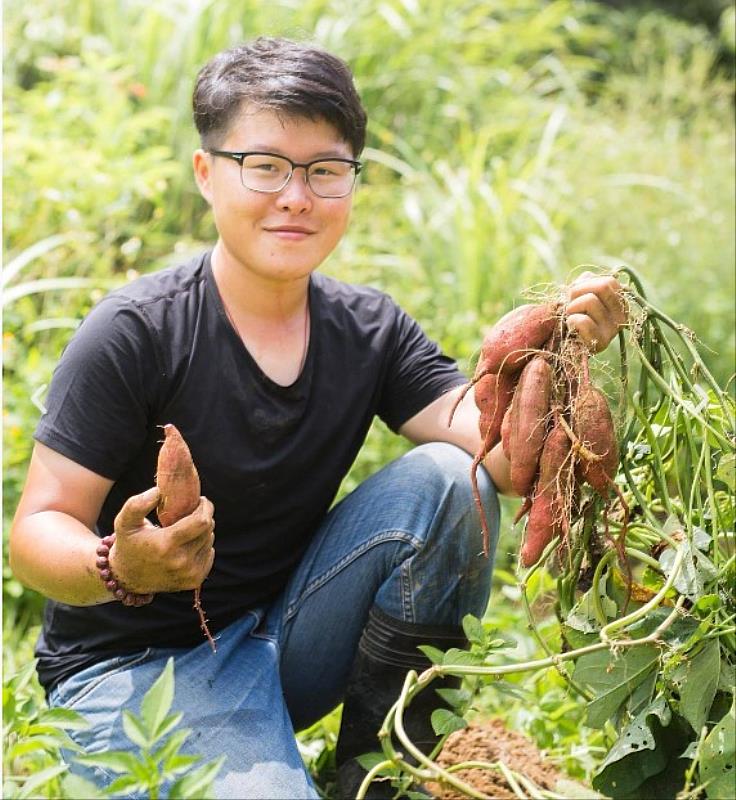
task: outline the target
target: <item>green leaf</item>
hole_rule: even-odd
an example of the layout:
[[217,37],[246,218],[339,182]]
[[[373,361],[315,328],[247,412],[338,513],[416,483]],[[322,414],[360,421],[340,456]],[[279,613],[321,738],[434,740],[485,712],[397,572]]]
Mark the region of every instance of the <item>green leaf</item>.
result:
[[[698,548],[693,548],[687,539],[683,539],[679,544],[679,548],[683,551],[683,558],[681,566],[673,585],[678,592],[694,602],[705,593],[705,586],[717,577],[717,571],[711,561]],[[665,574],[669,577],[672,572],[677,554],[673,548],[668,547],[660,554],[659,561]]]
[[685,722],[673,715],[664,698],[660,695],[627,725],[594,776],[592,782],[595,789],[612,798],[635,798],[674,797],[683,784],[686,761],[679,758],[688,740],[684,734],[689,729]]
[[63,776],[62,783],[63,796],[72,800],[98,800],[107,797],[96,785],[87,779],[79,775],[72,773]]
[[75,760],[79,763],[88,766],[97,766],[114,772],[119,774],[133,772],[138,764],[133,754],[127,752],[117,751],[109,751],[92,754],[88,754],[77,756]]
[[435,734],[440,735],[448,734],[467,727],[467,721],[448,709],[440,708],[432,712],[431,719],[431,723],[434,730]]
[[503,679],[498,679],[493,681],[490,685],[494,691],[522,700],[524,700],[529,697],[529,692],[519,685]]
[[167,760],[162,772],[163,778],[167,779],[171,778],[175,775],[187,770],[194,764],[201,760],[201,756],[193,755],[176,754]]
[[43,724],[49,724],[59,728],[76,730],[89,727],[89,722],[80,714],[70,709],[59,707],[44,709],[39,715],[39,722]]
[[68,764],[56,764],[37,773],[29,778],[23,785],[17,795],[18,798],[29,798],[38,796],[38,790],[42,787],[68,770]]
[[421,645],[417,647],[430,661],[433,664],[442,665],[444,658],[444,652],[441,650],[435,647],[427,645]]
[[711,731],[704,741],[701,755],[700,768],[700,780],[705,786],[706,794],[709,800],[720,800],[733,797],[736,768],[736,698],[729,711]]
[[174,696],[174,660],[171,656],[167,662],[164,670],[144,696],[141,705],[141,716],[149,739],[154,741],[156,732],[170,711]]
[[380,763],[386,760],[386,755],[382,752],[369,752],[371,753],[366,753],[358,757],[357,760],[361,767],[367,771],[369,771]]
[[12,746],[5,755],[5,758],[9,760],[27,755],[33,752],[37,752],[41,751],[49,753],[56,753],[60,748],[64,748],[74,751],[82,751],[82,749],[62,731],[58,731],[51,735],[39,735],[21,739]]
[[212,790],[212,784],[226,759],[225,755],[215,761],[208,763],[177,780],[172,786],[169,793],[169,800],[207,800],[214,797]]
[[153,737],[149,736],[143,721],[129,710],[125,709],[123,712],[123,728],[127,737],[136,745],[142,749],[149,749],[152,743],[151,740]]
[[156,762],[164,762],[169,758],[176,754],[181,746],[191,733],[191,729],[179,729],[170,736],[158,749],[153,752],[152,757]]
[[183,717],[183,712],[177,712],[166,717],[161,723],[155,733],[155,740],[160,741],[174,729],[181,721]]
[[124,774],[112,782],[107,788],[108,796],[116,797],[117,796],[128,796],[135,793],[143,794],[148,790],[149,786],[134,775]]
[[574,674],[576,681],[588,686],[594,692],[595,698],[587,707],[587,722],[591,727],[602,728],[609,719],[613,718],[619,708],[655,668],[659,657],[659,649],[647,645],[628,649],[622,653],[615,655],[609,651],[599,651],[582,657],[578,660]]
[[712,705],[719,682],[720,668],[720,647],[718,641],[714,639],[707,642],[701,651],[687,662],[680,695],[680,713],[690,724],[698,735],[708,718],[708,713]]
[[436,689],[436,694],[442,698],[447,704],[455,708],[463,707],[471,700],[472,694],[468,690],[448,688]]
[[736,694],[736,667],[724,660],[721,660],[719,678],[718,691],[728,694]]
[[715,478],[725,483],[731,492],[736,491],[736,453],[727,453],[721,456],[715,475]]
[[[594,602],[595,587],[591,587],[580,599],[570,611],[565,621],[569,627],[584,633],[589,633],[599,631],[604,623],[597,618]],[[616,616],[617,612],[616,603],[606,594],[607,576],[603,575],[599,581],[598,592],[599,601],[607,620]]]
[[474,666],[478,666],[484,664],[484,657],[480,654],[457,648],[451,648],[444,653],[443,666],[469,665]]
[[474,644],[483,645],[485,638],[485,633],[481,621],[476,617],[470,614],[464,616],[462,622],[462,626],[468,641]]

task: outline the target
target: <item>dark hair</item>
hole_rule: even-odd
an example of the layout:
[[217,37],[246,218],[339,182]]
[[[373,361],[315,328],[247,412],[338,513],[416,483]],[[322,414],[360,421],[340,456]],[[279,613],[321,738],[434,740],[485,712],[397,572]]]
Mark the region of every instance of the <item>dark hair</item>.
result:
[[203,146],[216,147],[226,135],[230,125],[246,103],[284,115],[320,119],[332,124],[351,147],[356,158],[365,145],[366,115],[354,85],[351,70],[342,60],[318,48],[281,38],[260,37],[252,41],[221,52],[212,58],[197,74],[193,95],[193,117]]

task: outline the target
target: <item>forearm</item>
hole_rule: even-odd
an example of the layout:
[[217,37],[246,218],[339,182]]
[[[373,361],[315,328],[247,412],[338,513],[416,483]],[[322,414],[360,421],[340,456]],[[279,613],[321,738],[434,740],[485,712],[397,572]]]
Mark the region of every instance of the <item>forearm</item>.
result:
[[111,601],[113,597],[101,581],[96,566],[96,550],[100,540],[89,528],[69,515],[58,511],[47,510],[33,513],[15,521],[11,535],[9,553],[10,566],[15,577],[26,586],[51,599],[75,606],[95,605]]
[[500,442],[490,452],[485,458],[483,463],[499,493],[505,495],[517,496],[513,490],[511,485],[510,474],[510,463],[504,454]]

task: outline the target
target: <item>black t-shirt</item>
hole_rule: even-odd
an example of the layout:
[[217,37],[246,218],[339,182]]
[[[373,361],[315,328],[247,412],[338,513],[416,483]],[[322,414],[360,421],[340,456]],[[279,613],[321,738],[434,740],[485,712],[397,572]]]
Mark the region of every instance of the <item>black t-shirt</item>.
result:
[[[255,605],[270,600],[280,591],[333,500],[376,414],[394,430],[440,395],[466,380],[456,366],[387,295],[370,288],[352,286],[317,273],[311,275],[309,293],[311,324],[308,354],[300,377],[287,388],[275,383],[261,371],[229,322],[212,274],[209,252],[183,265],[146,276],[105,297],[90,313],[65,350],[52,379],[45,411],[34,438],[87,468],[114,481],[97,524],[98,536],[111,533],[115,516],[126,498],[152,487],[163,424],[174,423],[188,443],[201,479],[202,493],[214,503],[217,534],[215,563],[203,587],[202,601],[214,633]],[[47,690],[57,681],[99,659],[152,646],[193,646],[203,641],[190,591],[158,594],[151,605],[133,609],[116,602],[79,608],[49,600],[37,649],[39,678]]]

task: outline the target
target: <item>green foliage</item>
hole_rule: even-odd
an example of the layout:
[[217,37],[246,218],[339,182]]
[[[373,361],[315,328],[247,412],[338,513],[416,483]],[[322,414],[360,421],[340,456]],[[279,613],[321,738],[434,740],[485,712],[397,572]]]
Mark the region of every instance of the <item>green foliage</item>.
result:
[[[213,798],[212,784],[226,757],[194,768],[200,757],[179,752],[192,731],[179,727],[183,714],[170,713],[174,695],[174,676],[173,659],[169,659],[161,674],[143,697],[139,716],[127,709],[123,710],[123,726],[127,736],[138,751],[107,751],[86,755],[65,731],[87,727],[87,721],[76,712],[62,708],[46,708],[35,678],[35,662],[31,661],[19,672],[3,681],[4,765],[3,796],[16,799],[35,797],[91,799],[118,796],[122,792],[138,792],[157,800],[165,784],[170,784],[166,796],[172,800]],[[119,776],[105,789],[99,787],[79,775],[68,773],[69,766],[61,760],[61,749],[72,755],[79,765],[100,767]]]
[[81,765],[101,767],[120,776],[106,788],[106,795],[115,796],[121,792],[142,793],[155,800],[160,796],[163,785],[173,780],[167,795],[172,800],[176,798],[212,798],[212,783],[225,760],[225,756],[192,770],[192,766],[201,759],[197,756],[185,755],[179,751],[192,731],[188,729],[175,730],[181,721],[183,713],[170,713],[174,695],[174,675],[173,658],[170,658],[161,674],[146,693],[141,703],[141,713],[137,715],[127,709],[123,711],[123,726],[127,737],[140,751],[139,756],[127,751],[109,751],[78,756],[77,760]]
[[79,750],[65,731],[87,726],[85,720],[75,712],[63,709],[47,709],[43,703],[40,689],[35,678],[35,661],[30,661],[18,672],[3,680],[3,796],[7,798],[60,797],[60,779],[68,769],[66,764],[60,762],[59,749],[64,748],[73,752]]

